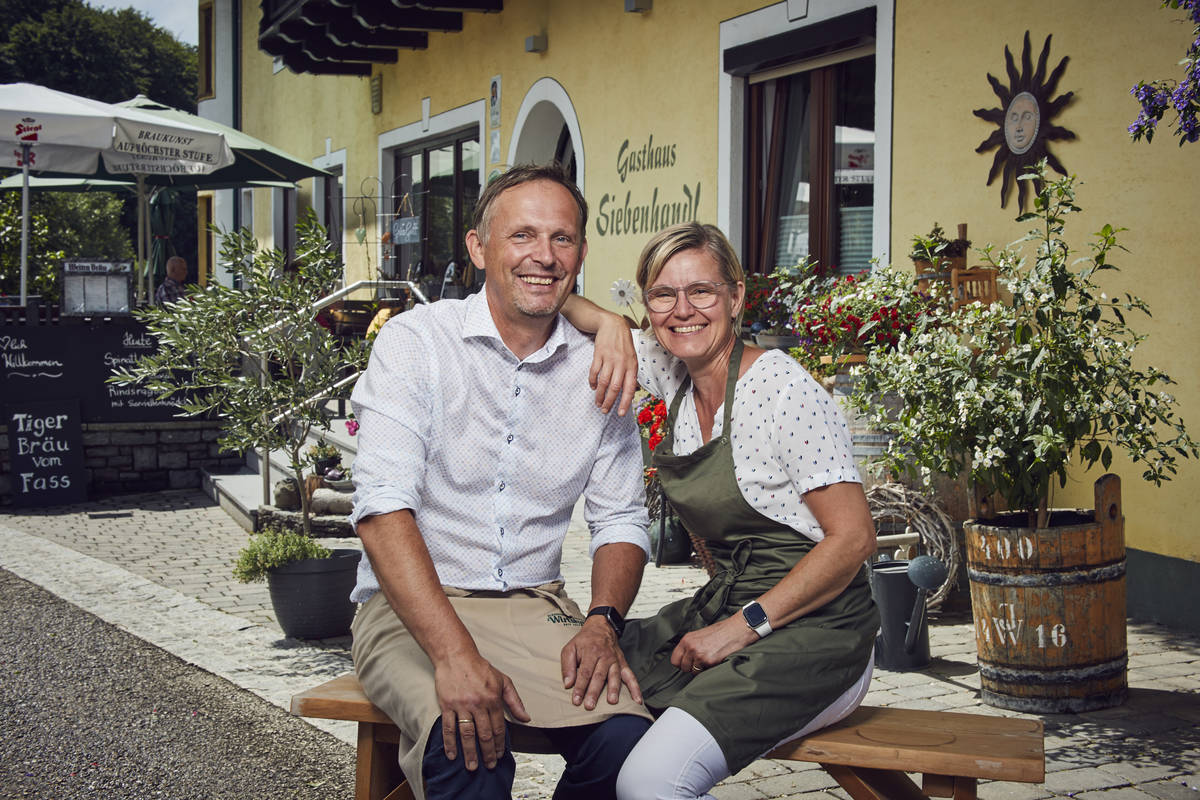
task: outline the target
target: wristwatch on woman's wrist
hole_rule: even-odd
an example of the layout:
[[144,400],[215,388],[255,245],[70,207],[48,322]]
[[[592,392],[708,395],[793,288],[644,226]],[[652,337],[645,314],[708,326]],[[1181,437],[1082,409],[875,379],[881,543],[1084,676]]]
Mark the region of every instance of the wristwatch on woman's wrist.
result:
[[761,638],[765,637],[771,633],[773,629],[764,610],[757,601],[750,601],[742,607],[742,615],[747,625]]

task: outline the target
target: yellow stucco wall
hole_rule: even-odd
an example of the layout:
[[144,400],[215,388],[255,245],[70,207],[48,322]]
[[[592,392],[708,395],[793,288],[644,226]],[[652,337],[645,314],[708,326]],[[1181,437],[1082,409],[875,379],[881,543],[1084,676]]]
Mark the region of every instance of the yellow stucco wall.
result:
[[[1152,144],[1132,143],[1125,129],[1136,116],[1137,104],[1127,92],[1138,80],[1179,76],[1178,62],[1192,36],[1181,12],[1158,9],[1158,2],[1117,0],[1015,0],[1001,4],[965,4],[944,0],[899,0],[896,11],[892,251],[901,261],[911,234],[927,232],[935,220],[951,231],[954,223],[967,222],[973,243],[1005,245],[1025,233],[1029,223],[1017,223],[1015,194],[1005,210],[999,205],[999,183],[985,184],[995,151],[978,155],[974,150],[996,127],[972,115],[972,109],[998,107],[999,101],[985,77],[989,72],[1007,85],[1003,47],[1012,49],[1019,69],[1023,34],[1030,30],[1034,65],[1047,35],[1052,35],[1049,69],[1064,56],[1071,58],[1054,96],[1073,90],[1074,98],[1056,121],[1079,138],[1051,143],[1050,149],[1082,182],[1076,199],[1085,212],[1068,222],[1068,239],[1086,254],[1090,235],[1106,222],[1129,228],[1120,240],[1131,252],[1112,255],[1121,271],[1103,275],[1110,295],[1131,291],[1149,302],[1153,320],[1130,318],[1137,329],[1151,337],[1139,351],[1143,360],[1167,371],[1180,383],[1173,389],[1194,435],[1200,437],[1200,363],[1195,310],[1200,304],[1197,270],[1200,235],[1194,212],[1200,193],[1200,144],[1181,147],[1165,125]],[[1176,480],[1159,489],[1141,479],[1141,469],[1120,461],[1112,469],[1122,476],[1128,546],[1200,561],[1200,541],[1189,523],[1200,511],[1200,463],[1184,461]],[[1091,506],[1091,481],[1101,473],[1077,476],[1054,500],[1058,506]]]
[[[243,128],[302,158],[315,158],[330,150],[347,149],[345,181],[347,196],[378,185],[378,134],[421,120],[421,99],[429,96],[431,116],[487,98],[491,76],[501,75],[501,162],[507,161],[513,128],[523,99],[535,82],[550,75],[563,86],[575,109],[583,142],[583,186],[592,212],[588,230],[590,252],[584,269],[584,293],[608,305],[609,286],[616,278],[631,277],[636,259],[649,234],[614,221],[617,209],[650,203],[657,188],[657,204],[694,208],[697,218],[710,222],[716,215],[718,38],[720,21],[765,4],[759,1],[697,0],[658,3],[651,14],[621,13],[620,4],[582,3],[571,0],[509,0],[501,14],[465,14],[461,33],[430,34],[427,51],[399,51],[398,63],[374,67],[383,84],[383,112],[371,114],[369,78],[297,75],[287,70],[274,73],[271,58],[256,49],[259,4],[243,0],[243,66]],[[378,266],[376,220],[366,217],[368,247],[360,246],[353,235],[360,219],[347,201],[345,250],[349,280],[365,277]],[[628,139],[630,153],[648,146],[673,153],[673,165],[619,175],[620,145]],[[255,227],[261,238],[269,235],[267,190],[256,190]],[[526,53],[525,37],[540,33],[548,35],[549,47],[545,53]],[[493,170],[484,140],[485,173]]]
[[[1200,238],[1193,211],[1200,189],[1200,144],[1180,149],[1166,129],[1152,145],[1131,143],[1125,130],[1137,111],[1127,89],[1140,78],[1173,77],[1190,35],[1178,12],[1159,10],[1156,0],[1015,0],[997,5],[946,0],[897,0],[895,12],[891,252],[904,265],[910,235],[967,221],[975,244],[1006,244],[1024,233],[1026,225],[1016,223],[1016,196],[1001,210],[998,183],[985,184],[995,153],[974,150],[995,128],[970,112],[1000,103],[985,78],[989,72],[1007,83],[1003,47],[1010,46],[1019,62],[1022,37],[1029,29],[1035,61],[1047,34],[1052,34],[1050,66],[1071,57],[1056,94],[1073,90],[1075,99],[1055,121],[1079,138],[1050,144],[1065,166],[1083,179],[1078,200],[1085,210],[1068,228],[1074,245],[1086,250],[1089,233],[1107,221],[1130,229],[1121,240],[1131,252],[1113,258],[1123,269],[1104,278],[1111,294],[1132,290],[1149,302],[1155,317],[1137,326],[1150,335],[1143,357],[1178,378],[1183,415],[1200,435],[1200,366],[1192,310],[1200,305],[1195,270]],[[383,113],[371,114],[369,79],[274,73],[271,58],[256,49],[259,3],[243,0],[243,119],[245,129],[304,159],[346,149],[346,194],[356,196],[379,175],[378,135],[419,121],[424,96],[433,116],[486,98],[491,76],[501,75],[501,160],[506,160],[521,100],[538,79],[552,76],[570,96],[582,136],[584,189],[592,211],[584,286],[586,296],[610,307],[608,286],[617,278],[630,276],[646,232],[615,232],[614,209],[647,204],[657,188],[659,203],[687,200],[682,187],[700,195],[695,217],[712,222],[717,208],[719,22],[770,4],[761,0],[658,0],[651,14],[621,14],[619,1],[507,0],[502,14],[465,14],[462,33],[431,34],[427,51],[400,51],[398,63],[374,67],[383,82]],[[1200,512],[1200,464],[1184,461],[1178,479],[1160,489],[1144,483],[1137,468],[1118,462],[1113,468],[1123,476],[1129,546],[1200,562],[1200,541],[1183,522]],[[373,203],[366,204],[367,247],[359,246],[352,231],[361,223],[352,199],[347,202],[345,249],[349,280],[366,277],[379,265]],[[621,176],[619,155],[625,140],[633,152],[651,143],[667,149],[674,163]],[[1092,475],[1080,475],[1055,500],[1056,505],[1090,505]],[[269,203],[265,190],[257,190],[255,229],[269,236]],[[542,32],[549,38],[545,54],[525,53],[524,38]],[[486,172],[492,171],[486,136],[482,144]]]

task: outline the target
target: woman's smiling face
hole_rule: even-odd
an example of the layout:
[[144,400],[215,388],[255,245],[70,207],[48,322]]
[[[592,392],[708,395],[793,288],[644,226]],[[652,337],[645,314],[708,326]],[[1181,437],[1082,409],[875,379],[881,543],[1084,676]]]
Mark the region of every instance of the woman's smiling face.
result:
[[[674,307],[668,312],[656,312],[648,309],[648,315],[656,337],[668,351],[685,362],[702,361],[723,351],[733,336],[733,320],[740,311],[744,296],[744,284],[726,285],[718,263],[705,249],[689,249],[681,251],[670,258],[650,287],[672,287],[678,290]],[[707,308],[696,308],[689,301],[684,288],[699,281],[705,281],[716,284],[717,302]]]

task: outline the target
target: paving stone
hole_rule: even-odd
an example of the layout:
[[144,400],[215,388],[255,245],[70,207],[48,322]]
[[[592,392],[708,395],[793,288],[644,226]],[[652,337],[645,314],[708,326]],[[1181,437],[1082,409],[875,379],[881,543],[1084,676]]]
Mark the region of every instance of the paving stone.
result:
[[1133,784],[1138,784],[1173,777],[1185,771],[1176,767],[1167,764],[1149,763],[1141,760],[1137,761],[1120,761],[1103,764],[1098,768],[1120,777]]
[[1003,781],[999,782],[981,781],[978,786],[977,792],[978,796],[993,800],[1042,800],[1053,797],[1054,794],[1041,785]]
[[1071,795],[1078,800],[1151,800],[1154,796],[1136,787],[1128,786],[1111,789],[1092,791],[1086,791]]
[[770,796],[746,783],[730,783],[724,782],[712,788],[711,793],[718,800],[761,800]]
[[1045,784],[1046,788],[1055,793],[1069,793],[1073,795],[1079,792],[1095,789],[1104,789],[1117,787],[1129,783],[1125,779],[1094,767],[1079,768],[1047,773]]
[[751,782],[748,785],[761,792],[764,796],[773,798],[801,792],[830,789],[837,786],[837,782],[822,770],[786,774],[762,778]]
[[1200,795],[1200,790],[1193,786],[1189,786],[1183,779],[1173,779],[1139,784],[1138,789],[1160,800],[1196,800]]

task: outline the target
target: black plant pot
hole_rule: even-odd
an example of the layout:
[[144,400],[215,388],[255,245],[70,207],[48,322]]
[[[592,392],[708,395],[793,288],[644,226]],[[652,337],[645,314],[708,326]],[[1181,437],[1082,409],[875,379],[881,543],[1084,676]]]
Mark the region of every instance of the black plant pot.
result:
[[320,639],[348,635],[356,609],[349,596],[355,585],[357,570],[361,552],[355,549],[336,549],[330,558],[300,560],[268,571],[268,586],[276,619],[286,636],[299,639]]

